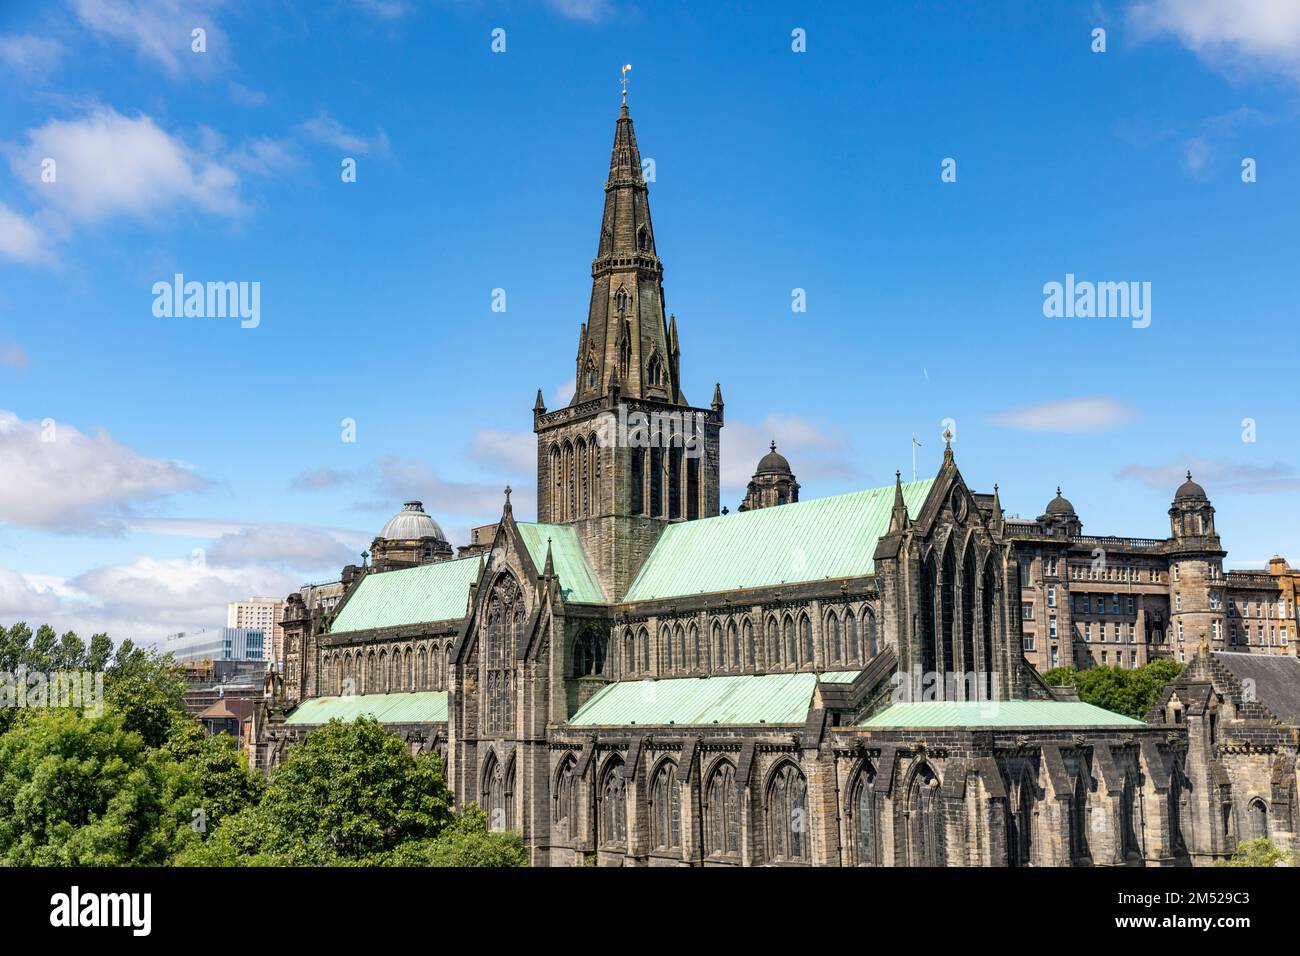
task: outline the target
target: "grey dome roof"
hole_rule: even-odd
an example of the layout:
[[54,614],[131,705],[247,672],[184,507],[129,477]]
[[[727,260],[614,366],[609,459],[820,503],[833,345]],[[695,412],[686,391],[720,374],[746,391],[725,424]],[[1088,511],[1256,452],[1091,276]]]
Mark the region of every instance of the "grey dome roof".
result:
[[1203,487],[1196,482],[1192,480],[1190,469],[1187,473],[1187,479],[1177,490],[1175,494],[1175,500],[1184,499],[1191,499],[1208,500],[1207,495]]
[[1074,507],[1070,501],[1062,496],[1060,487],[1058,485],[1056,497],[1046,506],[1046,515],[1075,515]]
[[431,537],[441,541],[447,540],[442,530],[435,520],[423,510],[422,502],[412,500],[404,502],[403,509],[386,523],[379,535],[382,539],[404,541]]
[[772,440],[769,453],[763,456],[758,465],[756,474],[777,474],[792,475],[790,464],[784,456],[776,452],[775,440]]

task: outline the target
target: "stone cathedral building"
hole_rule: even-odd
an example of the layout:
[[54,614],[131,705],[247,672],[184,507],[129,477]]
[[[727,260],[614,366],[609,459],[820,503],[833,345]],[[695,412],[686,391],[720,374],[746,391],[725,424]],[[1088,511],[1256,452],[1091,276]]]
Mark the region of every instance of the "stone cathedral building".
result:
[[[1260,621],[1247,608],[1275,610],[1292,579],[1284,564],[1235,583],[1220,571],[1223,555],[1207,494],[1190,480],[1174,494],[1169,540],[1086,537],[1071,505],[1059,494],[1035,522],[1006,516],[998,496],[969,486],[949,445],[933,478],[809,500],[776,445],[761,459],[737,513],[720,513],[719,440],[726,414],[720,386],[705,405],[691,404],[680,371],[684,337],[665,303],[663,269],[633,124],[625,102],[615,128],[586,321],[577,336],[575,396],[563,409],[536,403],[538,521],[516,520],[507,488],[500,519],[457,552],[419,502],[408,502],[373,542],[371,565],[345,568],[339,582],[288,596],[285,666],[256,722],[256,762],[270,768],[315,725],[372,713],[414,750],[440,753],[458,801],[481,803],[495,828],[520,831],[534,865],[743,866],[1185,865],[1224,856],[1242,836],[1263,833],[1290,847],[1295,833],[1300,661],[1244,651],[1285,647],[1295,628],[1269,616],[1282,644],[1228,638],[1227,627]],[[1191,662],[1145,722],[1106,712],[1046,684],[1035,665],[1140,662],[1180,654]]]

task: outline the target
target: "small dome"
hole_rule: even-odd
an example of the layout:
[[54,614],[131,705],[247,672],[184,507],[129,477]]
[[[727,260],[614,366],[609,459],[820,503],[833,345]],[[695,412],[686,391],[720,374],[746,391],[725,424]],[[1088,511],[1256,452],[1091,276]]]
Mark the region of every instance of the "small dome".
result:
[[1175,500],[1186,499],[1208,500],[1204,488],[1192,479],[1190,469],[1186,475],[1187,480],[1178,488],[1175,494]]
[[436,521],[423,510],[422,502],[413,500],[404,502],[403,509],[386,523],[378,536],[386,540],[401,541],[415,540],[430,537],[445,542],[447,539]]
[[1046,515],[1075,515],[1074,507],[1070,501],[1062,496],[1060,487],[1058,485],[1056,497],[1050,501],[1046,508]]
[[777,453],[774,439],[771,443],[769,453],[763,456],[758,465],[756,474],[777,474],[792,475],[792,471],[788,460],[782,455]]

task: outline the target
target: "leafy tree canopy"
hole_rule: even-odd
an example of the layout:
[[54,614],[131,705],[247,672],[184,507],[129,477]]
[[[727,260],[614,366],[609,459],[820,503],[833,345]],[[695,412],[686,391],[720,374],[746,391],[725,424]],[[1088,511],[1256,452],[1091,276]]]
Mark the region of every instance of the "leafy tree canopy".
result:
[[1133,669],[1101,666],[1080,670],[1073,666],[1051,669],[1043,675],[1047,683],[1058,686],[1075,686],[1080,700],[1139,720],[1144,719],[1157,700],[1164,685],[1178,676],[1184,665],[1170,660],[1158,660]]

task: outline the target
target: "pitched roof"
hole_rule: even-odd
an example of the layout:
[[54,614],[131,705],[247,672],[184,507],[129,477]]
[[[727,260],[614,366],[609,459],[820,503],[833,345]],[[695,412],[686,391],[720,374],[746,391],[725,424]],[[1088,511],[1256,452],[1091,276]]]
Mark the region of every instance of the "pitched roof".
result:
[[371,715],[384,724],[446,722],[448,718],[448,696],[446,691],[427,692],[330,696],[309,699],[298,706],[285,718],[284,723],[290,725],[309,725],[324,724],[336,718],[349,723],[361,715]]
[[604,603],[606,599],[588,563],[574,528],[569,525],[518,522],[516,526],[528,549],[531,559],[539,572],[544,569],[548,540],[551,548],[553,564],[561,589],[564,600],[588,603]]
[[1282,655],[1215,651],[1212,656],[1223,665],[1240,681],[1253,681],[1254,699],[1268,709],[1284,724],[1293,725],[1300,724],[1300,660],[1290,654]]
[[[630,602],[828,579],[856,577],[874,572],[873,554],[879,538],[888,531],[895,486],[888,486],[667,526],[633,582],[624,600]],[[904,483],[903,496],[910,515],[915,516],[925,500],[935,479]]]
[[332,623],[329,632],[338,633],[450,620],[463,618],[467,612],[469,585],[476,579],[479,560],[476,556],[398,570],[366,574]]
[[[759,724],[801,724],[805,721],[819,675],[815,673],[762,674],[622,681],[609,684],[587,701],[567,723],[572,726]],[[822,674],[822,680],[851,679],[857,671]]]
[[242,720],[252,715],[254,708],[254,701],[247,698],[229,698],[222,696],[197,715],[198,719],[233,719]]
[[1087,703],[1068,701],[1004,701],[960,701],[898,702],[862,722],[860,726],[871,728],[1004,727],[1084,727],[1143,726],[1143,722]]

